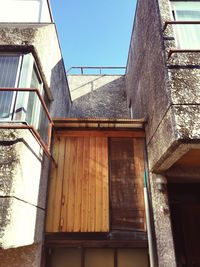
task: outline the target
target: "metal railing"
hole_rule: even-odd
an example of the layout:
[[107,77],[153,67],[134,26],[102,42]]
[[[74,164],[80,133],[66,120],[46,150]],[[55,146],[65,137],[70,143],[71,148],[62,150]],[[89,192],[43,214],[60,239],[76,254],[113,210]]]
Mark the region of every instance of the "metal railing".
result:
[[[102,75],[111,74],[107,72],[109,71],[107,70],[119,70],[124,73],[120,73],[120,74],[124,74],[126,69],[126,67],[113,67],[107,66],[109,67],[101,66],[75,66],[77,67],[72,67],[70,68],[66,71],[67,75],[79,74],[83,75],[92,74]],[[92,69],[93,73],[89,73]],[[97,71],[94,71],[95,70]]]
[[[164,33],[168,26],[169,25],[200,25],[200,21],[166,21],[164,24],[163,29],[163,33]],[[170,49],[168,54],[168,58],[169,60],[172,55],[172,54],[177,53],[200,53],[200,48],[199,49],[193,49],[188,48],[186,49]],[[199,43],[199,48],[200,46],[200,45]]]
[[[0,88],[0,96],[1,102],[5,101],[4,106],[4,111],[7,111],[3,113],[0,106],[0,129],[29,129],[43,149],[45,153],[49,158],[55,162],[51,154],[50,148],[51,144],[51,139],[53,123],[52,119],[43,98],[40,93],[38,89],[26,88]],[[7,105],[5,97],[5,92],[11,94],[12,100],[12,104]]]
[[165,21],[163,28],[163,32],[165,31],[168,25],[182,25],[180,24],[185,25],[195,25],[200,24],[200,21]]

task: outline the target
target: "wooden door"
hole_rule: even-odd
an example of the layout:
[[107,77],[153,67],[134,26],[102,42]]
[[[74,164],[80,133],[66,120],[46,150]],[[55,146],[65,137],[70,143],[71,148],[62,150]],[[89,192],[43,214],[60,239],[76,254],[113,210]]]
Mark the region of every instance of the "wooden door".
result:
[[52,166],[49,184],[49,193],[46,224],[46,232],[109,232],[110,230],[145,231],[145,218],[143,188],[144,162],[143,152],[144,146],[144,138],[134,138],[134,132],[104,131],[68,131],[56,133],[54,144],[54,157],[59,167]]
[[58,163],[58,168],[52,167],[49,190],[48,211],[47,209],[46,232],[109,232],[109,211],[108,188],[108,152],[107,137],[91,136],[56,136],[54,144],[54,154],[55,158]]

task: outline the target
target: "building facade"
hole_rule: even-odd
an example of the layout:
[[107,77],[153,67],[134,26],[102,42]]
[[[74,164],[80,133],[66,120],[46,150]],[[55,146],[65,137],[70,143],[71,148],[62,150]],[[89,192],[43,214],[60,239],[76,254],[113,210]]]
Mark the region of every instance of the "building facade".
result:
[[138,0],[125,74],[107,74],[102,67],[99,74],[84,73],[84,68],[80,67],[81,75],[66,75],[56,30],[52,17],[49,2],[45,0],[1,0],[0,21],[0,194],[1,207],[0,214],[0,258],[1,266],[33,267],[101,267],[156,267],[200,267],[199,225],[200,221],[199,128],[199,88],[200,82],[199,53],[200,5],[199,1],[158,0]]
[[50,149],[50,140],[52,125],[52,117],[64,117],[68,115],[71,103],[65,71],[56,30],[52,17],[49,4],[47,0],[21,1],[8,0],[10,1],[1,1],[0,16],[0,89],[0,161],[1,175],[0,190],[0,247],[0,266],[40,266],[46,203],[46,195],[49,165],[52,160]]
[[198,238],[200,234],[198,225],[200,216],[199,187],[199,110],[199,37],[200,5],[199,1],[170,1],[166,0],[150,1],[139,1],[136,13],[129,53],[126,78],[126,89],[128,97],[128,102],[133,118],[145,117],[146,121],[146,140],[148,155],[150,184],[149,189],[151,193],[157,255],[159,266],[200,266],[199,249],[199,243]]

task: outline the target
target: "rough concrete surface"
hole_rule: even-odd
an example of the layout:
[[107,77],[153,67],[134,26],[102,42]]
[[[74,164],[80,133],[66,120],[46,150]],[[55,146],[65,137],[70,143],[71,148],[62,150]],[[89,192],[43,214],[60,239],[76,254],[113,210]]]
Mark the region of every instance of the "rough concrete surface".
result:
[[126,98],[125,89],[125,77],[120,75],[69,75],[68,77],[69,85],[73,101],[72,108],[70,112],[70,117],[74,117],[83,118],[87,117],[90,118],[98,117],[109,118],[127,118],[129,117]]
[[158,266],[161,267],[177,267],[176,263],[174,247],[172,232],[171,226],[170,213],[169,208],[168,197],[166,189],[164,191],[160,191],[156,182],[159,177],[160,179],[160,175],[154,174],[151,173],[150,178],[151,191],[152,199],[153,211],[153,215],[155,230],[157,247],[158,261]]
[[45,207],[45,203],[38,203],[39,188],[41,172],[41,165],[43,152],[38,143],[30,132],[29,130],[4,130],[0,129],[0,148],[1,146],[0,155],[0,167],[1,171],[0,178],[0,197],[8,196],[12,196],[16,197],[33,205],[37,206]]
[[17,199],[13,197],[9,197],[5,198],[0,197],[1,214],[0,219],[0,247],[5,249],[18,247],[25,246],[38,242],[42,241],[43,228],[44,224],[44,210],[41,209],[29,204]]
[[148,154],[149,169],[155,171],[165,158],[166,157],[170,154],[171,156],[170,149],[177,138],[175,129],[175,125],[174,116],[172,108],[169,108],[168,112],[167,112],[156,131],[149,143],[147,144]]
[[54,99],[54,101],[50,106],[50,112],[53,117],[64,117],[68,114],[71,102],[70,97],[67,80],[66,78],[64,65],[56,31],[54,24],[25,24],[0,24],[0,46],[9,45],[24,46],[24,47],[32,45],[37,53],[40,63],[42,72],[45,78],[47,85],[50,89]]
[[168,82],[167,77],[167,70],[165,66],[165,57],[163,49],[163,43],[161,31],[161,24],[158,11],[158,4],[156,0],[150,1],[139,0],[135,20],[129,53],[126,78],[126,86],[127,94],[133,110],[133,118],[145,118],[148,122],[146,129],[147,142],[149,142],[160,123],[170,103],[170,96],[167,85]]
[[32,245],[19,248],[10,249],[6,250],[0,249],[0,266],[3,267],[33,267],[40,266],[41,256],[41,243],[39,243]]

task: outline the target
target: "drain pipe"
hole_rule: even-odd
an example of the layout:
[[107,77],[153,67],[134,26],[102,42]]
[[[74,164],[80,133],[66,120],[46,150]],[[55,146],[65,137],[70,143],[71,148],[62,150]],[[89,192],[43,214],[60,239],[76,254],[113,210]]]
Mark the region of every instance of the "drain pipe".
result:
[[154,256],[154,252],[153,248],[154,248],[152,232],[151,226],[150,211],[149,206],[149,202],[147,186],[147,173],[148,172],[144,171],[144,193],[145,211],[146,215],[147,231],[148,242],[149,252],[150,263],[150,267],[156,267],[155,262]]

